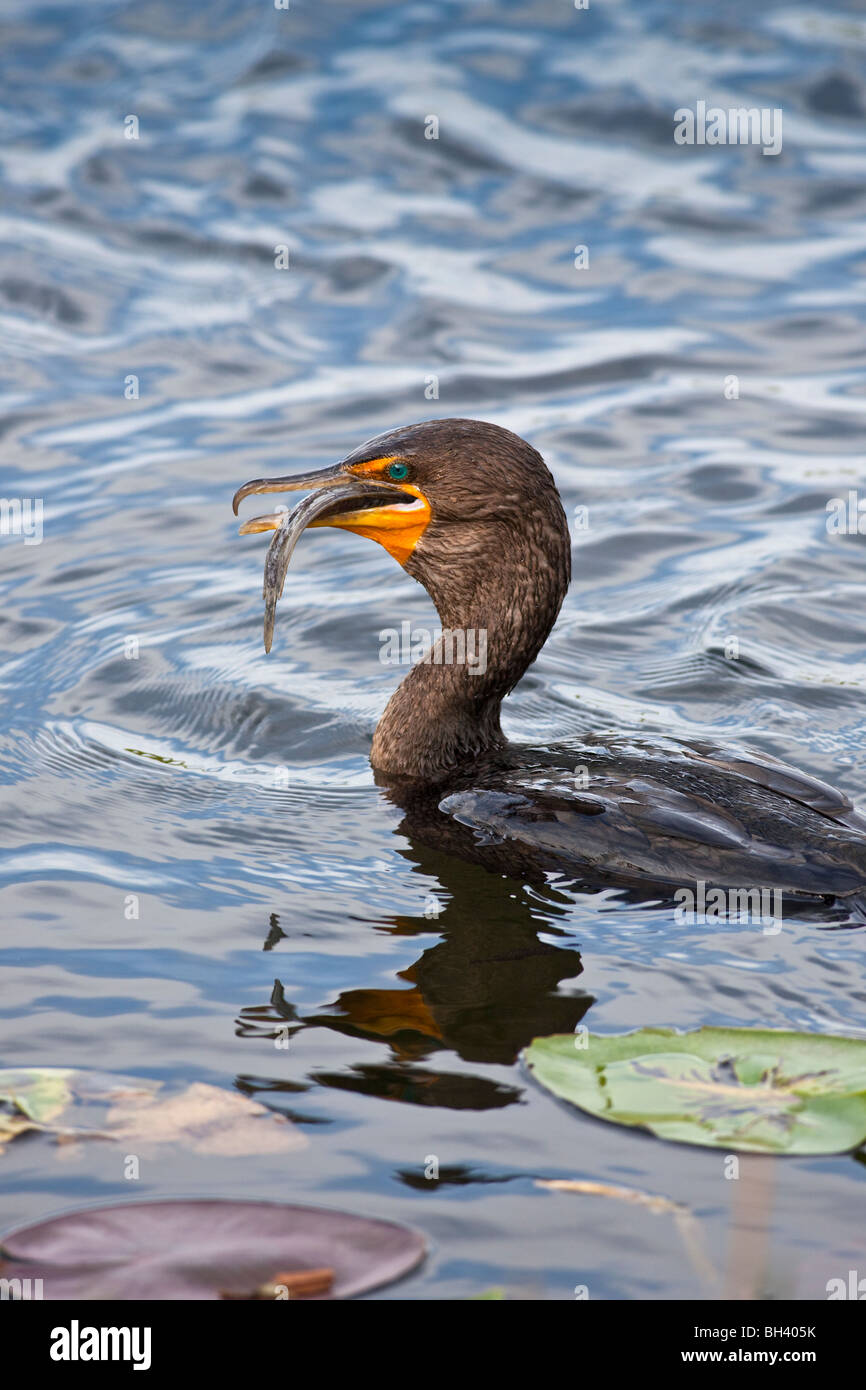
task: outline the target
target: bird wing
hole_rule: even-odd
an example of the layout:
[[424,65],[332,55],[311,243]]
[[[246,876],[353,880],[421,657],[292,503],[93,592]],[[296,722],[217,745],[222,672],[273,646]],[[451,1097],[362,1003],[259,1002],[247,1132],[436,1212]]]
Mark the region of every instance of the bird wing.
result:
[[[713,745],[641,740],[595,740],[555,750],[536,760],[480,773],[475,785],[454,791],[438,804],[441,812],[474,831],[478,845],[510,844],[549,868],[568,868],[584,877],[685,886],[700,880],[726,887],[763,887],[812,896],[843,896],[866,888],[866,823],[846,796],[780,762],[738,749],[715,749]],[[561,766],[565,755],[572,766]]]
[[866,817],[857,810],[849,797],[830,785],[767,754],[756,755],[750,751],[737,748],[720,749],[709,743],[692,742],[681,745],[686,755],[713,766],[723,768],[756,784],[800,803],[838,822],[866,832]]

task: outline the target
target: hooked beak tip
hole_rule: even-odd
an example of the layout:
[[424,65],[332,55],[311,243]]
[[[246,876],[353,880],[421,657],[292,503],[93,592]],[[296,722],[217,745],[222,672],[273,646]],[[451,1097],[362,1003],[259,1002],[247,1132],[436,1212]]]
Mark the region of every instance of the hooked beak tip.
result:
[[333,485],[343,479],[342,465],[338,464],[314,471],[285,476],[253,479],[245,483],[236,491],[232,500],[233,513],[237,516],[240,503],[249,495],[289,491],[314,490]]
[[235,493],[232,500],[233,513],[237,516],[241,502],[249,495],[286,490],[292,490],[294,486],[294,480],[290,478],[262,478],[245,482]]

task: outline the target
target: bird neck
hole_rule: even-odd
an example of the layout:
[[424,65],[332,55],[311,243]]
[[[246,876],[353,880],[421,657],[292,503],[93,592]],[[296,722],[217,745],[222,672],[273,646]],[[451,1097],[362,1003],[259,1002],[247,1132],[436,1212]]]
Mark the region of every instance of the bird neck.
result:
[[378,774],[435,782],[506,742],[500,726],[500,704],[537,656],[551,630],[568,587],[570,572],[570,541],[560,505],[556,528],[537,534],[527,521],[504,541],[496,534],[481,546],[475,533],[470,544],[455,554],[455,536],[449,535],[448,554],[437,556],[430,545],[421,559],[408,561],[405,568],[423,582],[435,604],[442,629],[427,655],[410,671],[389,702],[375,733],[370,761]]

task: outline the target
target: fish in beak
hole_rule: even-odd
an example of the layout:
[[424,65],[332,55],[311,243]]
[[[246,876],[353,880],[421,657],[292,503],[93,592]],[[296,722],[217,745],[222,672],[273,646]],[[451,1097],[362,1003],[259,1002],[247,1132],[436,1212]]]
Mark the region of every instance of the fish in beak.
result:
[[253,494],[298,491],[309,493],[291,512],[284,509],[245,521],[238,530],[241,535],[275,531],[265,560],[263,595],[265,601],[264,644],[266,653],[271,650],[277,601],[281,597],[291,557],[302,532],[311,527],[330,526],[350,530],[378,541],[403,565],[431,519],[429,503],[417,487],[388,480],[385,470],[395,461],[392,456],[355,463],[345,462],[320,470],[283,477],[254,480],[244,484],[233,496],[233,509],[236,516],[241,501]]

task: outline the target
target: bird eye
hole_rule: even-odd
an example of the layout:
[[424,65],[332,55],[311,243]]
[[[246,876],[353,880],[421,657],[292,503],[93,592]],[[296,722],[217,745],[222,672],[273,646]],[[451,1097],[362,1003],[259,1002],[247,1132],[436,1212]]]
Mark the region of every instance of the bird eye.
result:
[[386,471],[388,477],[395,481],[403,481],[409,476],[409,467],[406,463],[400,462],[394,462],[389,465]]

